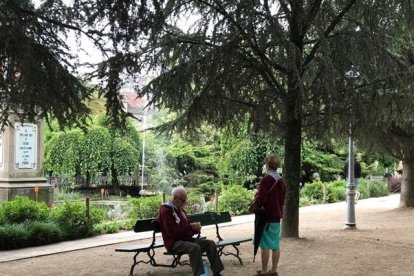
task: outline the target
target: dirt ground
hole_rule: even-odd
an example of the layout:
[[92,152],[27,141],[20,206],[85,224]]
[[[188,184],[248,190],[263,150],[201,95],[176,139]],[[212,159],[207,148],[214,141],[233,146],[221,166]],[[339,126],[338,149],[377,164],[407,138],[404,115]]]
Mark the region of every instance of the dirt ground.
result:
[[[388,198],[361,200],[356,206],[356,217],[358,230],[344,230],[345,208],[345,202],[300,208],[300,239],[287,238],[282,240],[282,249],[278,272],[281,276],[296,275],[414,275],[414,209],[397,209],[398,203],[388,204]],[[122,244],[117,244],[15,261],[0,263],[0,275],[119,275],[128,276],[133,254],[129,253],[115,253],[113,249],[124,246],[132,246],[143,241],[135,241]],[[225,255],[222,259],[225,267],[222,275],[254,275],[256,270],[260,269],[260,257],[256,258],[256,262],[252,263],[252,244],[244,243],[240,248],[244,266],[240,265],[234,257]],[[190,275],[190,266],[185,266],[173,269],[159,267],[155,268],[145,264],[139,264],[135,269],[135,275]],[[238,225],[221,228],[222,237],[242,236],[252,235],[253,223],[245,223]],[[162,255],[163,249],[157,249],[156,253],[161,261],[168,262],[168,257]],[[214,232],[210,228],[202,233],[214,239]]]

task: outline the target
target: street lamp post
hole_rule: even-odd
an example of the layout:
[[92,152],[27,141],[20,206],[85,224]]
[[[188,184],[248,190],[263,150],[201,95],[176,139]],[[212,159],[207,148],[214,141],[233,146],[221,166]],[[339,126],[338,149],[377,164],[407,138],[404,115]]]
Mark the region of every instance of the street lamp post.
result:
[[146,127],[147,107],[144,107],[143,127],[143,133],[142,150],[142,159],[141,176],[141,191],[144,191],[144,176],[145,158],[145,149]]
[[[349,127],[348,150],[348,165],[347,186],[346,201],[347,205],[346,212],[345,229],[356,229],[355,208],[355,200],[356,190],[354,172],[354,164],[355,166],[354,157],[353,128],[353,107],[352,94],[350,100],[350,118]],[[355,71],[352,65],[350,70],[345,73],[345,77],[350,80],[354,80],[360,76],[359,72]]]

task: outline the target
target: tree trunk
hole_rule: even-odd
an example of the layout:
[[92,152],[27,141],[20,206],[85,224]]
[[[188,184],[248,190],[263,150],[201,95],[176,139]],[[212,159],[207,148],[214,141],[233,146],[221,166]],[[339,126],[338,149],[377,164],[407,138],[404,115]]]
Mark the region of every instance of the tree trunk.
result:
[[304,35],[303,31],[304,15],[303,1],[293,1],[292,9],[293,19],[289,22],[290,30],[290,38],[291,44],[288,44],[286,49],[287,57],[289,61],[287,82],[288,90],[287,96],[285,100],[286,108],[284,112],[286,117],[285,124],[286,129],[285,134],[285,160],[283,173],[284,177],[287,182],[287,191],[285,199],[282,233],[283,237],[299,237],[299,188],[301,169],[301,150],[302,128],[302,107],[303,83],[301,79],[302,67],[303,43]]
[[400,207],[414,207],[414,159],[412,160],[403,160],[403,171],[401,187],[400,203]]
[[113,163],[111,165],[111,183],[113,187],[115,195],[119,195],[121,190],[120,191],[120,186],[119,182],[117,169],[115,167]]
[[[300,178],[301,156],[301,144],[302,122],[301,111],[297,108],[301,109],[296,104],[297,97],[291,97],[287,104],[286,111],[287,120],[286,122],[285,145],[285,160],[284,164],[283,175],[287,183],[287,191],[285,199],[283,224],[282,225],[282,237],[299,237],[299,186]],[[298,95],[296,91],[292,94]]]
[[287,80],[288,92],[285,101],[285,115],[286,116],[285,125],[286,129],[285,134],[285,166],[283,170],[283,174],[287,184],[287,191],[285,200],[284,213],[282,228],[282,233],[283,237],[290,237],[299,238],[299,190],[301,159],[302,135],[302,108],[303,82],[301,78],[302,72],[302,64],[304,32],[305,16],[304,1],[293,1],[291,15],[289,22],[289,38],[291,43],[287,44],[286,50],[288,63],[288,69]]
[[89,171],[88,172],[87,170],[86,175],[85,187],[89,188],[90,186],[91,175]]

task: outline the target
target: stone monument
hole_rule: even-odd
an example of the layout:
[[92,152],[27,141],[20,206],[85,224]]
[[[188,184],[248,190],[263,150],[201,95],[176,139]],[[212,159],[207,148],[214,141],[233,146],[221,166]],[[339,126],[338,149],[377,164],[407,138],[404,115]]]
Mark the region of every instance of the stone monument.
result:
[[34,200],[43,201],[51,206],[53,199],[53,186],[49,183],[43,175],[44,144],[43,135],[44,122],[40,119],[35,122],[21,122],[15,114],[10,116],[11,125],[5,127],[4,131],[0,133],[0,201],[12,200],[16,196],[25,196]]

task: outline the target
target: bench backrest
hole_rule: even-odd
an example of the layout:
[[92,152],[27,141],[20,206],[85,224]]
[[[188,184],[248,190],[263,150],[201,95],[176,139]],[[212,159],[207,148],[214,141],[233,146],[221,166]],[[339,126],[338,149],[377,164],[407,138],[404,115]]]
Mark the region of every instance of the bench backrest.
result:
[[134,232],[140,233],[139,232],[153,231],[152,234],[152,238],[151,245],[149,246],[154,246],[157,242],[156,233],[160,232],[157,220],[155,218],[152,218],[148,219],[141,219],[136,221],[134,228]]
[[215,213],[217,212],[208,212],[204,213],[201,213],[189,215],[188,218],[193,222],[200,222],[202,226],[210,225],[228,222],[231,222],[231,217],[229,213],[230,212],[221,212]]
[[222,223],[231,222],[231,217],[229,213],[230,212],[217,212],[219,213],[213,212],[208,212],[204,213],[194,214],[188,216],[191,221],[194,222],[200,222],[202,226],[213,225],[215,225],[216,231],[216,236],[219,241],[222,241],[223,239],[220,235],[219,231],[219,227],[218,224]]
[[[202,213],[187,215],[191,222],[200,222],[202,226],[212,225],[216,225],[216,235],[219,240],[223,240],[222,239],[219,233],[219,229],[218,224],[222,223],[231,222],[231,217],[229,212],[205,212],[207,213]],[[160,227],[156,218],[151,218],[149,219],[141,219],[136,221],[134,228],[134,232],[138,232],[153,231],[153,243],[155,243],[155,234],[160,232]]]
[[155,218],[151,218],[149,219],[141,219],[136,221],[134,228],[134,232],[140,233],[138,232],[153,231],[154,229],[154,220],[156,220]]

